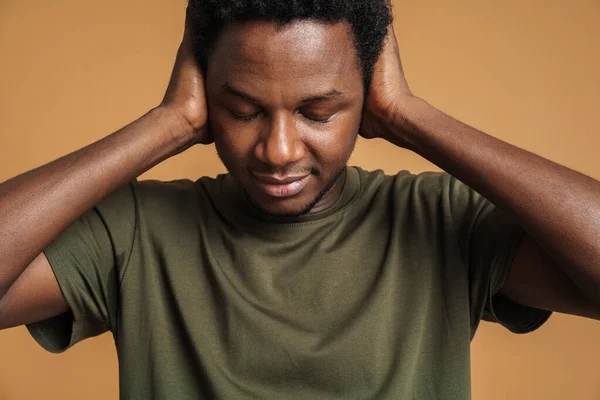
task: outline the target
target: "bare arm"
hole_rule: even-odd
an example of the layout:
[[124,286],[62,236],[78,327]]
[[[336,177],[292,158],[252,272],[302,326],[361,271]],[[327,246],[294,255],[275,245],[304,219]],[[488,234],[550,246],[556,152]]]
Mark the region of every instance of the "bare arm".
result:
[[528,233],[513,262],[512,272],[502,292],[513,300],[529,306],[598,319],[600,312],[600,194],[600,182],[582,174],[494,138],[453,119],[421,100],[415,99],[408,119],[403,126],[403,137],[410,137],[411,144],[419,153],[455,176],[518,220]]
[[207,115],[204,94],[204,82],[191,52],[188,28],[186,33],[178,54],[170,84],[162,104],[126,127],[97,142],[46,165],[14,178],[0,185],[0,328],[34,321],[33,315],[48,317],[65,311],[66,306],[45,257],[39,253],[75,220],[110,194],[131,181],[151,167],[197,143],[210,143],[206,128]]
[[154,165],[185,148],[186,144],[173,139],[171,132],[185,127],[175,116],[164,109],[157,108],[130,125],[100,141],[44,166],[12,179],[0,185],[0,298],[4,296],[30,263],[63,231],[77,218],[104,198]]
[[495,138],[457,121],[412,94],[405,80],[395,36],[392,29],[384,51],[377,65],[370,96],[367,100],[362,135],[368,138],[380,137],[400,146],[414,151],[453,175],[488,199],[505,212],[517,218],[528,234],[521,244],[512,265],[511,275],[501,292],[514,301],[533,307],[592,318],[600,319],[600,202],[600,182],[589,177]]

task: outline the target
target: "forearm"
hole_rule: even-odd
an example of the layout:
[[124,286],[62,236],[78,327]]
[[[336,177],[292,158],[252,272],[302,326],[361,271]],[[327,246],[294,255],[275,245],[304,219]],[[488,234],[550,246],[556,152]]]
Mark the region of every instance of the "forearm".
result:
[[480,193],[506,212],[512,214],[595,304],[600,306],[600,198],[600,183],[591,178],[480,132],[448,116],[421,100],[414,98],[405,114],[393,124],[392,132],[406,142],[410,148],[456,177]]
[[163,160],[189,147],[191,143],[183,139],[188,136],[181,133],[190,128],[174,114],[161,108],[157,108],[115,133],[97,142],[41,167],[14,178],[0,185],[0,298],[34,258],[77,218],[107,196]]

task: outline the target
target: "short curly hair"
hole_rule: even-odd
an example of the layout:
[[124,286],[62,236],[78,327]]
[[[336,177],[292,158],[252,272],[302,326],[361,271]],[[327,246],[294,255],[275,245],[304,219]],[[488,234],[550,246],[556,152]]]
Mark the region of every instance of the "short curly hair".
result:
[[347,22],[351,27],[364,79],[365,93],[369,89],[375,65],[383,48],[389,25],[392,23],[392,13],[390,0],[189,0],[188,11],[196,57],[202,69],[206,71],[209,56],[213,46],[225,26],[237,23],[256,20],[271,21],[284,25],[297,20],[314,20],[328,23]]

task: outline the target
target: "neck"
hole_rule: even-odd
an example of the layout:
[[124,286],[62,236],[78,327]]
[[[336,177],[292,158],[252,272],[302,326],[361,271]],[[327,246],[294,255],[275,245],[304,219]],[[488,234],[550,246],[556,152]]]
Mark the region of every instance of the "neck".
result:
[[345,167],[336,174],[336,178],[325,188],[317,198],[315,204],[310,207],[306,213],[309,214],[313,214],[325,211],[335,205],[341,196],[346,180],[347,168]]

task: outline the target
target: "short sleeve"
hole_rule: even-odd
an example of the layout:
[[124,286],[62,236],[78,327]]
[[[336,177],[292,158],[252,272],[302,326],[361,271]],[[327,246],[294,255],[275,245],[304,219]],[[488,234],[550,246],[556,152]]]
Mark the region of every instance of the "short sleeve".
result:
[[116,335],[119,305],[119,285],[128,261],[136,229],[136,211],[134,189],[134,184],[130,184],[112,194],[91,210],[80,217],[49,246],[44,250],[61,290],[70,309],[69,313],[46,320],[27,325],[28,330],[36,341],[46,350],[56,353],[62,352],[84,339],[109,331]]
[[481,319],[499,323],[514,333],[528,333],[540,327],[550,316],[551,312],[528,307],[512,301],[499,293],[507,280],[514,257],[522,240],[526,233],[516,221],[507,215],[482,196],[457,179],[450,177],[449,198],[454,228],[457,235],[458,247],[468,272],[471,327],[471,337],[473,337]]

